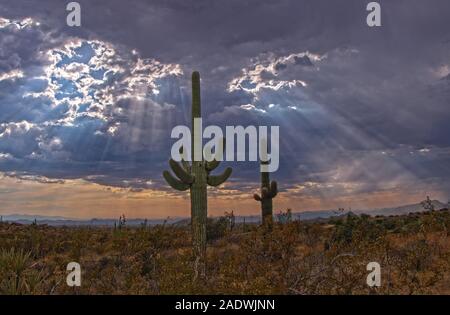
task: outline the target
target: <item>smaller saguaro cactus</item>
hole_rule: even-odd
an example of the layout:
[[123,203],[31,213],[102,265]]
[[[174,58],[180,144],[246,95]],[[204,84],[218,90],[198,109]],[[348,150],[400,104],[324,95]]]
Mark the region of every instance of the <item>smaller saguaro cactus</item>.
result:
[[231,212],[225,212],[225,217],[228,221],[229,226],[231,231],[234,229],[235,223],[235,217],[233,209]]
[[[261,172],[261,191],[260,195],[255,193],[253,198],[261,203],[262,218],[263,225],[270,225],[273,220],[273,203],[272,199],[276,197],[277,193],[278,193],[277,182],[275,181],[270,182],[269,172]],[[268,162],[261,161],[261,164],[268,164]]]

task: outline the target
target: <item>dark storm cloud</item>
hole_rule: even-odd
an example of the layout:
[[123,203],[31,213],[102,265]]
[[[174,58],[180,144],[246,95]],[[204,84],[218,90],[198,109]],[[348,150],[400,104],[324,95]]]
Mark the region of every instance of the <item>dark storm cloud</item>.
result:
[[[189,73],[196,68],[202,73],[202,93],[206,123],[225,125],[279,125],[281,133],[281,165],[276,175],[286,187],[305,182],[337,184],[336,193],[343,193],[342,185],[355,184],[361,192],[415,182],[435,181],[448,190],[445,179],[450,175],[450,124],[450,82],[444,79],[450,75],[450,38],[449,1],[434,0],[427,4],[419,0],[381,1],[383,27],[367,28],[365,2],[358,0],[324,1],[275,0],[259,1],[177,0],[143,1],[79,1],[82,8],[82,28],[65,27],[65,1],[18,1],[0,4],[1,17],[11,19],[35,18],[42,25],[21,29],[0,29],[0,76],[15,70],[23,71],[23,76],[0,81],[0,133],[4,134],[0,144],[0,170],[28,172],[49,177],[70,178],[82,177],[105,184],[143,186],[147,178],[160,183],[160,172],[165,167],[171,144],[170,131],[174,125],[189,122]],[[109,61],[103,60],[104,66],[124,68],[97,87],[95,82],[88,86],[98,90],[85,111],[82,103],[61,102],[57,107],[44,91],[48,90],[48,83],[39,78],[49,63],[48,57],[39,52],[59,48],[67,38],[99,41],[111,46],[116,55]],[[164,65],[178,65],[183,73],[168,75],[146,82],[143,78],[161,70],[153,67],[138,67],[136,59],[157,61]],[[231,162],[236,170],[234,176],[245,182],[257,180],[257,164],[251,162],[252,168]],[[62,80],[55,82],[73,96],[70,83]],[[148,91],[137,97],[140,90],[158,88],[158,95]],[[33,99],[21,97],[27,93],[39,93]],[[69,68],[69,81],[79,82]],[[114,105],[106,105],[110,96],[114,99]]]

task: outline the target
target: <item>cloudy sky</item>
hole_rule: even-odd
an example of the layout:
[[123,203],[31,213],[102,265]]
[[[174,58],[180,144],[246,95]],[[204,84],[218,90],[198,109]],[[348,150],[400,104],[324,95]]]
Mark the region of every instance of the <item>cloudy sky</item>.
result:
[[[188,195],[174,191],[165,184],[161,175],[167,164],[173,142],[169,134],[175,125],[190,123],[190,73],[198,69],[202,77],[203,116],[206,124],[229,125],[280,125],[280,169],[271,177],[278,180],[281,192],[274,202],[277,211],[290,207],[295,211],[320,209],[385,207],[421,201],[427,195],[445,202],[450,198],[450,2],[445,0],[401,0],[379,1],[382,9],[382,27],[371,28],[366,25],[366,1],[356,0],[226,0],[81,0],[82,27],[66,26],[66,0],[0,0],[0,214],[21,213],[85,218],[126,216],[155,218],[189,215]],[[257,162],[237,163],[227,162],[235,171],[225,186],[209,191],[210,215],[221,215],[226,209],[241,214],[257,214],[260,206],[250,197],[258,187],[259,174]]]

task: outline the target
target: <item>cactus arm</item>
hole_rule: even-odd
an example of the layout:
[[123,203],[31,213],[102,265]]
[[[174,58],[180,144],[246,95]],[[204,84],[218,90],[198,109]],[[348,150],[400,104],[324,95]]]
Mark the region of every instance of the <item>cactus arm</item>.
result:
[[190,185],[186,184],[179,180],[173,177],[171,173],[167,171],[163,171],[163,176],[168,184],[173,188],[180,191],[184,191],[188,189],[189,189]]
[[277,183],[276,181],[272,181],[270,187],[270,191],[269,195],[271,199],[272,198],[276,197],[276,196],[278,192]]
[[189,173],[178,163],[172,159],[170,159],[169,162],[170,166],[172,170],[175,174],[183,183],[188,184],[192,184],[194,180],[194,177]]
[[191,169],[191,167],[189,163],[190,162],[188,162],[183,159],[181,162],[181,163],[183,167],[186,172],[190,173]]
[[185,155],[183,147],[180,147],[179,152],[182,158],[181,163],[184,169],[189,173],[190,173],[191,169],[190,163],[187,161],[186,160],[186,153]]
[[261,201],[262,200],[260,196],[258,196],[260,195],[255,193],[253,196],[253,198],[257,201]]
[[221,161],[214,160],[212,161],[206,162],[206,170],[209,172],[213,171],[215,169],[219,166],[220,162]]
[[[213,171],[215,169],[219,166],[221,161],[219,160],[215,160],[211,161],[207,161],[206,164],[206,170],[209,172]],[[226,142],[224,138],[222,138],[219,140],[222,150],[222,155],[225,150]]]
[[207,181],[208,185],[213,186],[218,186],[220,185],[228,179],[232,172],[232,170],[229,166],[222,174],[218,175],[210,175],[208,176]]

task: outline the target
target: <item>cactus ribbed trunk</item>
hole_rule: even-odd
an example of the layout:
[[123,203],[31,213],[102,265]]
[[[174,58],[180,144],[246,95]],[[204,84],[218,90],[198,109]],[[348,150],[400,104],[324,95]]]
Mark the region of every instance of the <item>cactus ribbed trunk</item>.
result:
[[200,80],[200,77],[196,71],[192,76],[192,108],[191,141],[193,148],[192,153],[192,166],[191,173],[196,180],[191,186],[190,190],[191,196],[191,217],[192,239],[195,258],[195,267],[196,279],[199,275],[201,278],[205,276],[206,268],[206,232],[207,210],[207,176],[202,157],[202,161],[195,161],[195,153],[198,146],[203,147],[201,142],[202,136],[197,133],[201,130],[196,130],[195,125],[195,118],[201,118]]
[[[271,227],[273,220],[273,198],[275,198],[278,192],[277,183],[278,182],[274,181],[270,182],[270,177],[269,172],[261,172],[261,194],[254,194],[254,200],[261,202],[261,209],[262,221],[263,225],[267,227]],[[268,164],[268,162],[261,162],[262,166]]]
[[[272,198],[262,198],[261,202],[262,217],[263,225],[271,224],[273,220],[273,203]],[[270,182],[269,173],[267,172],[261,172],[261,190],[265,189],[269,190],[270,188]]]
[[205,276],[206,268],[206,232],[207,210],[207,193],[205,175],[201,175],[205,170],[200,166],[201,162],[194,162],[192,166],[192,173],[194,177],[200,179],[192,184],[190,191],[191,193],[191,219],[192,237],[195,260],[195,272],[196,276],[201,278]]

